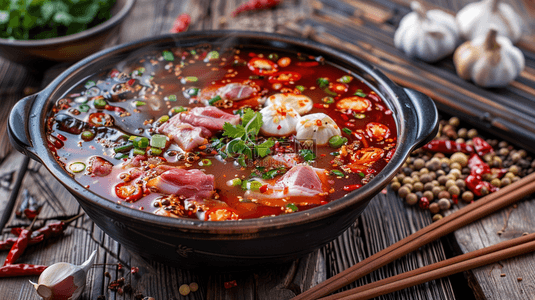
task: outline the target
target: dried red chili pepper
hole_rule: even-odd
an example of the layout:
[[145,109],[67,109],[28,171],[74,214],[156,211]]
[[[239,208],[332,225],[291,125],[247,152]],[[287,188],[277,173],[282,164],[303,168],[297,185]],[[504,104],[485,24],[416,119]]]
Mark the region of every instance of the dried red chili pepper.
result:
[[276,6],[281,3],[281,0],[251,0],[247,2],[242,4],[235,9],[231,14],[234,17],[241,13],[248,11],[251,11],[267,9],[272,8]]
[[233,287],[236,287],[237,285],[237,284],[236,280],[231,280],[233,281],[224,282],[224,285],[225,289],[229,289]]
[[458,143],[453,141],[447,140],[433,140],[428,143],[421,148],[434,152],[440,152],[446,154],[451,154],[457,152],[462,152],[466,154],[471,154],[475,152],[475,148],[471,146],[464,143]]
[[[0,241],[0,251],[3,250],[10,250],[17,240],[19,238],[9,238],[3,241]],[[33,245],[38,243],[44,240],[44,236],[42,235],[38,235],[40,236],[33,237],[28,241],[28,245]]]
[[491,170],[488,164],[483,161],[477,154],[472,154],[468,160],[468,166],[471,170],[471,174],[483,175],[491,172]]
[[487,153],[492,152],[493,152],[493,149],[491,145],[489,144],[483,139],[479,137],[474,137],[472,140],[475,150],[478,155],[482,156]]
[[11,264],[1,267],[0,268],[0,278],[5,277],[28,276],[39,275],[48,267],[43,265],[21,264]]
[[479,175],[472,173],[465,178],[465,181],[466,187],[470,189],[475,195],[480,196],[484,196],[490,193],[497,191],[497,188],[492,185],[488,182],[483,180],[482,179],[481,175]]
[[178,16],[177,17],[174,22],[171,29],[170,28],[170,33],[176,33],[183,32],[187,30],[191,21],[191,17],[186,13],[185,13]]
[[16,260],[20,257],[27,247],[31,236],[31,231],[26,229],[23,229],[20,234],[17,240],[13,245],[5,260],[4,265],[4,266],[13,264]]
[[[34,238],[40,235],[41,235],[45,238],[43,239],[48,239],[52,237],[56,237],[62,234],[65,228],[65,223],[61,221],[57,222],[51,223],[39,229],[35,230],[32,234],[32,238]],[[12,228],[11,230],[12,234],[19,235],[23,229],[24,228]]]

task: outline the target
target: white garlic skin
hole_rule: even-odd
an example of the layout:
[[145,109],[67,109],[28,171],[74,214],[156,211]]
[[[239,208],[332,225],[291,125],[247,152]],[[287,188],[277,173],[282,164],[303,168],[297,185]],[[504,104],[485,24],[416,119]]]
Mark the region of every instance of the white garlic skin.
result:
[[284,103],[288,105],[297,111],[301,115],[308,113],[313,107],[313,102],[308,96],[290,93],[278,93],[280,94],[275,94],[268,97],[265,105],[269,106],[275,103],[279,104]]
[[315,113],[313,114],[306,115],[301,118],[296,127],[296,138],[305,140],[306,139],[312,139],[316,141],[316,145],[326,145],[331,137],[335,135],[341,135],[341,131],[339,127],[332,118],[327,115],[323,113]]
[[261,128],[260,133],[267,136],[276,136],[280,137],[284,136],[288,136],[295,133],[297,123],[300,117],[299,113],[290,106],[285,103],[274,103],[271,105],[267,106],[260,110],[262,117],[263,123]]
[[395,33],[394,40],[395,47],[401,50],[407,55],[411,57],[415,57],[427,62],[435,62],[453,53],[459,41],[459,35],[455,19],[452,15],[440,10],[433,10],[425,11],[419,2],[412,2],[411,7],[413,11],[402,18],[398,28]]
[[[506,86],[517,77],[524,68],[525,63],[525,59],[522,52],[512,44],[510,40],[502,36],[496,36],[496,31],[492,31],[486,36],[480,36],[472,41],[468,41],[461,45],[456,51],[453,59],[458,75],[464,79],[471,79],[475,84],[485,87],[502,87]],[[486,45],[490,40],[498,45],[490,47]],[[493,37],[489,37],[494,33]]]
[[38,283],[34,283],[30,281],[34,286],[40,296],[45,300],[67,299],[72,300],[78,299],[81,295],[85,287],[87,273],[94,261],[97,251],[95,250],[88,259],[81,265],[75,265],[68,263],[62,262],[54,264],[45,269],[38,279]]
[[486,36],[490,29],[495,28],[500,36],[508,37],[514,44],[518,41],[522,34],[522,19],[509,4],[502,3],[498,0],[485,0],[483,1],[471,3],[462,8],[456,15],[456,22],[461,36],[467,40],[471,40],[481,36]]

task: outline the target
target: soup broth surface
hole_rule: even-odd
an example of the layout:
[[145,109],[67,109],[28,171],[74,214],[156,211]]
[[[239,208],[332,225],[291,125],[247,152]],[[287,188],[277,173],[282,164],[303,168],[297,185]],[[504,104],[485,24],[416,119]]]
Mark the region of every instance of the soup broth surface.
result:
[[129,58],[75,86],[56,102],[47,123],[48,143],[57,160],[74,179],[91,191],[119,204],[165,216],[213,221],[235,220],[273,216],[301,211],[329,203],[366,184],[383,169],[395,152],[397,132],[392,112],[379,96],[356,75],[319,57],[279,50],[234,47],[224,49],[206,46],[187,48],[181,47],[149,51],[145,54]]

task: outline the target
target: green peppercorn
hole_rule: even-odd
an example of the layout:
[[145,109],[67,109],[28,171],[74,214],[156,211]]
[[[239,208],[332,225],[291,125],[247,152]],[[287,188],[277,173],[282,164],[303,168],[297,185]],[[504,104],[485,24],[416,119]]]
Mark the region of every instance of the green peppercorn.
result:
[[440,212],[440,208],[437,202],[434,202],[429,205],[429,210],[432,214],[436,214],[436,213]]
[[464,202],[469,203],[473,201],[474,199],[474,194],[470,191],[466,191],[462,194],[461,198]]
[[451,205],[451,204],[449,200],[450,199],[442,198],[437,201],[438,205],[442,211],[444,211],[450,209]]
[[490,182],[490,184],[498,188],[501,186],[501,180],[498,178],[493,178]]
[[436,214],[432,217],[432,221],[435,222],[440,220],[444,217],[440,214]]
[[414,205],[418,203],[418,196],[414,193],[410,193],[410,195],[409,193],[405,199],[407,203],[407,204],[412,205]]

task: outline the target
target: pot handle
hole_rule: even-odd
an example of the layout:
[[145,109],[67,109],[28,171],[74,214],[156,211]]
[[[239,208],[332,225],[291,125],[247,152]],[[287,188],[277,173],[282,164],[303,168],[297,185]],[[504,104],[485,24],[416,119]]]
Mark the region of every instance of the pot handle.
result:
[[415,141],[415,149],[421,147],[426,144],[433,139],[436,135],[438,131],[438,113],[437,108],[435,104],[431,98],[424,94],[418,91],[408,88],[404,88],[405,93],[406,93],[413,104],[417,115],[418,124],[418,132]]
[[39,94],[33,94],[22,99],[17,102],[12,109],[8,119],[8,135],[11,143],[16,150],[32,158],[32,159],[40,161],[34,151],[33,146],[29,137],[29,114],[34,101]]

